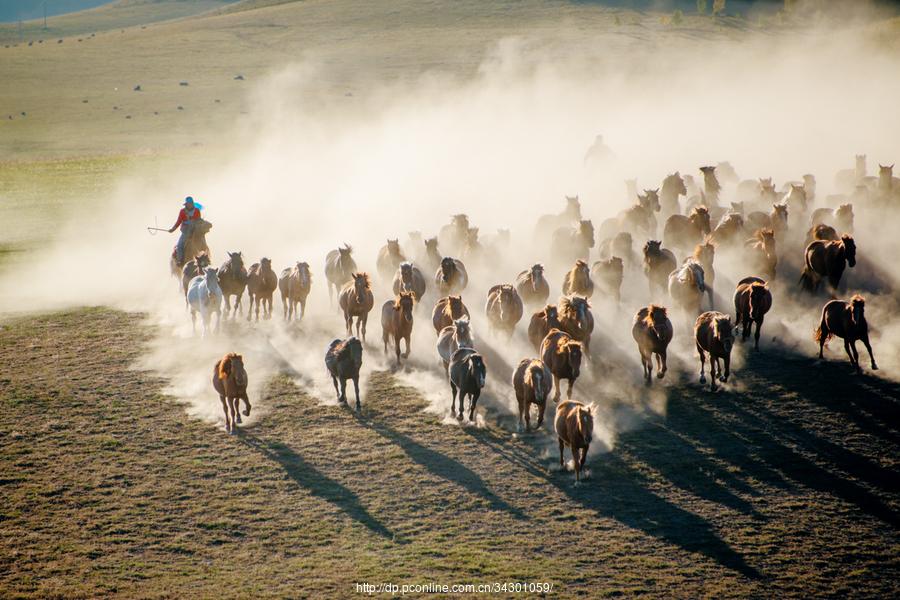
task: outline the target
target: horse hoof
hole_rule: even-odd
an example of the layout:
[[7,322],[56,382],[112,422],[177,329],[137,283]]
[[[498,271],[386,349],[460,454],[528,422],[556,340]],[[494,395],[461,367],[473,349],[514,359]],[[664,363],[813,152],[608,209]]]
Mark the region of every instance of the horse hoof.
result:
[[871,368],[873,371],[877,371],[878,369],[877,365],[874,363],[872,363]]
[[719,381],[724,383],[728,381],[727,380],[725,377],[719,377]]
[[706,378],[703,376],[701,376],[699,382],[702,384],[706,383]]
[[657,373],[657,378],[660,379],[664,378],[665,372],[666,371],[662,371]]

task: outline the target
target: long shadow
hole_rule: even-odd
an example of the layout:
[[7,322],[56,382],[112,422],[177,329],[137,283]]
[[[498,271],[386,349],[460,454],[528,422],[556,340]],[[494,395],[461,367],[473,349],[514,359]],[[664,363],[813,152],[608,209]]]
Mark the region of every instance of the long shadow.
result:
[[333,504],[346,514],[376,534],[389,539],[394,539],[395,535],[363,506],[355,493],[327,476],[308,463],[298,454],[286,445],[279,442],[266,442],[239,428],[238,433],[241,442],[279,465],[297,485],[313,495]]
[[398,445],[411,459],[437,477],[450,481],[462,487],[474,496],[485,498],[493,509],[500,510],[508,513],[517,519],[524,520],[528,518],[521,510],[511,505],[496,495],[478,474],[456,460],[416,441],[407,435],[379,421],[372,419],[359,418],[359,423],[381,436]]

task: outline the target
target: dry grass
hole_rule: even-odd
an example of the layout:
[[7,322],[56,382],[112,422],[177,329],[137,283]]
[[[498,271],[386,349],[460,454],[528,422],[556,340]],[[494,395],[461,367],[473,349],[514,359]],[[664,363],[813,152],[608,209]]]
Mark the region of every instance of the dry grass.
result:
[[138,317],[100,308],[8,321],[0,332],[0,484],[3,488],[0,590],[4,596],[40,597],[153,596],[351,596],[355,581],[431,582],[552,581],[560,597],[626,595],[739,597],[773,595],[896,597],[898,593],[898,464],[900,387],[875,378],[853,379],[840,364],[810,376],[810,359],[762,353],[742,375],[750,392],[707,394],[691,382],[673,387],[667,416],[623,437],[614,451],[591,462],[592,480],[575,489],[571,474],[554,472],[536,448],[495,423],[483,429],[448,427],[420,410],[425,403],[415,390],[398,386],[389,372],[372,373],[364,416],[322,405],[281,376],[271,381],[255,405],[269,412],[235,437],[190,418],[159,391],[162,382],[129,368],[150,332],[133,324]]

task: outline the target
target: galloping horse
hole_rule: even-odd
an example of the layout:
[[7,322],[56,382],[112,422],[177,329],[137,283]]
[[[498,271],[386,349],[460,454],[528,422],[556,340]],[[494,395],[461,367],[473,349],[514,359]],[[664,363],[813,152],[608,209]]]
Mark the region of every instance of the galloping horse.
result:
[[842,275],[846,265],[854,267],[856,263],[856,248],[854,240],[850,235],[844,234],[839,241],[813,241],[807,246],[805,254],[805,265],[801,275],[800,282],[801,288],[805,291],[813,293],[817,291],[821,285],[822,279],[827,278],[829,287],[832,294],[837,290]]
[[868,336],[868,326],[864,315],[865,299],[859,295],[854,295],[849,302],[834,300],[828,302],[823,309],[821,322],[815,333],[815,338],[819,345],[819,359],[823,359],[823,349],[830,338],[836,335],[844,339],[844,346],[851,363],[857,373],[861,373],[861,368],[859,364],[859,354],[856,348],[856,340],[862,341],[869,353],[872,371],[879,369],[875,362]]
[[353,273],[357,271],[357,266],[352,256],[352,247],[345,243],[344,247],[329,251],[326,256],[325,273],[328,284],[328,290],[330,303],[333,303],[332,294],[332,287],[335,295],[339,294],[342,287],[353,279]]

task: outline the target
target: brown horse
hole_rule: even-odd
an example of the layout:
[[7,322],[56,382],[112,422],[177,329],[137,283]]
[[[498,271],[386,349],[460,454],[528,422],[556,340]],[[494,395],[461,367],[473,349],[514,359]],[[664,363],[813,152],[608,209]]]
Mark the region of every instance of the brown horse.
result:
[[605,221],[601,229],[601,235],[609,235],[613,233],[612,229],[626,231],[633,235],[645,237],[655,235],[657,224],[655,213],[660,211],[658,190],[645,190],[644,194],[638,194],[636,203],[623,211],[613,220]]
[[378,253],[376,263],[376,267],[380,277],[385,281],[391,280],[398,268],[406,259],[400,247],[399,239],[388,239],[386,245],[381,247]]
[[449,326],[456,320],[464,316],[469,318],[470,314],[460,295],[447,296],[438,300],[436,303],[432,313],[432,318],[433,326],[437,334],[441,332],[443,328]]
[[439,268],[442,260],[442,256],[438,248],[438,237],[427,238],[424,242],[425,248],[425,254],[422,263],[430,272]]
[[219,270],[219,284],[222,291],[225,303],[225,319],[231,311],[230,296],[236,296],[233,317],[234,319],[241,309],[241,303],[243,294],[248,282],[248,272],[244,266],[242,254],[239,252],[228,252],[228,260],[222,264]]
[[578,259],[572,268],[566,274],[562,286],[562,295],[577,294],[590,298],[593,294],[594,288],[594,284],[590,276],[590,272],[588,264],[585,260]]
[[416,304],[420,302],[426,290],[426,281],[420,269],[410,262],[402,262],[393,279],[392,286],[393,292],[396,296],[405,291],[413,293]]
[[499,284],[490,288],[485,309],[486,316],[491,327],[506,334],[508,338],[512,336],[516,325],[522,318],[524,310],[523,302],[512,284]]
[[840,237],[833,226],[822,223],[818,223],[807,232],[806,241],[807,245],[813,241],[819,240],[824,241],[836,241],[840,239]]
[[344,247],[329,251],[326,256],[325,273],[326,279],[328,283],[328,289],[330,304],[333,302],[332,295],[332,287],[335,295],[339,294],[342,287],[347,283],[351,281],[353,277],[353,273],[357,271],[357,266],[352,256],[352,247],[345,243]]
[[353,281],[346,284],[342,289],[339,296],[339,305],[343,313],[348,336],[352,335],[353,320],[356,316],[356,323],[357,337],[361,337],[363,344],[366,340],[366,328],[368,315],[374,305],[374,298],[371,288],[370,276],[366,272],[352,273]]
[[714,267],[715,253],[715,245],[709,241],[705,241],[694,248],[692,258],[703,267],[704,275],[704,283],[709,299],[710,309],[714,309],[714,293],[715,271]]
[[677,266],[677,262],[673,253],[669,250],[662,247],[660,241],[652,240],[648,240],[644,246],[643,251],[644,258],[643,265],[643,269],[649,284],[650,295],[653,296],[655,290],[660,290],[661,294],[665,294],[668,284],[668,276]]
[[544,276],[544,266],[539,263],[533,265],[530,269],[520,272],[516,278],[516,289],[519,295],[527,306],[536,306],[546,303],[550,293],[549,285]]
[[523,418],[524,420],[524,431],[531,431],[530,412],[531,404],[538,407],[538,419],[535,429],[539,429],[543,423],[546,404],[546,400],[552,389],[552,375],[548,367],[539,359],[526,359],[520,361],[512,377],[512,382],[518,405],[519,414],[518,431],[523,431]]
[[853,205],[851,203],[842,204],[835,209],[825,207],[816,209],[812,213],[810,222],[814,227],[818,224],[827,224],[832,225],[837,230],[851,234],[853,233],[854,221]]
[[873,354],[868,335],[868,328],[864,313],[865,301],[863,297],[857,294],[852,297],[849,303],[841,300],[831,300],[824,306],[820,324],[815,333],[815,339],[819,344],[819,359],[824,359],[823,350],[830,338],[836,335],[844,340],[844,346],[851,363],[857,373],[862,373],[859,361],[859,354],[856,348],[856,340],[862,341],[869,354],[873,371],[878,369]]
[[702,241],[711,231],[709,210],[704,206],[695,206],[689,216],[677,214],[672,215],[666,220],[663,231],[663,240],[667,246],[674,248],[689,249]]
[[595,245],[594,234],[594,228],[591,220],[581,220],[576,227],[566,227],[557,229],[553,234],[551,240],[551,256],[562,262],[572,262],[580,258],[585,259],[589,258],[590,250]]
[[[710,354],[710,391],[716,391],[717,370],[719,381],[726,382],[730,374],[730,354],[734,339],[733,325],[729,316],[715,311],[708,311],[703,313],[697,318],[694,329],[696,347],[699,355],[701,364],[700,383],[704,384],[706,380],[704,372],[705,364],[705,352]],[[723,360],[724,372],[719,367],[719,359]]]
[[726,213],[721,219],[708,238],[718,246],[732,246],[738,243],[744,232],[744,219],[739,213]]
[[688,258],[680,267],[670,273],[668,280],[668,288],[669,294],[675,303],[685,312],[692,316],[700,313],[702,298],[706,291],[703,266],[692,258]]
[[639,260],[633,246],[633,239],[630,233],[626,232],[620,232],[611,238],[604,239],[598,247],[598,252],[600,260],[606,260],[614,256],[620,257],[626,266],[630,269],[635,267],[639,264]]
[[747,277],[738,282],[734,296],[735,318],[735,327],[742,326],[742,340],[746,341],[750,334],[753,323],[756,322],[755,342],[754,346],[755,350],[759,350],[760,331],[763,323],[765,314],[770,310],[772,303],[772,296],[767,284],[763,279],[756,277]]
[[542,310],[534,313],[529,324],[528,331],[528,338],[534,348],[539,351],[543,340],[551,329],[556,328],[560,328],[558,313],[556,305],[546,305]]
[[667,371],[667,348],[673,337],[673,327],[667,315],[667,310],[663,307],[652,304],[639,310],[634,318],[632,331],[632,335],[638,346],[646,384],[650,385],[652,381],[653,355],[656,355],[658,370],[657,377],[662,379]]
[[465,316],[458,319],[454,320],[452,324],[442,329],[438,336],[436,344],[436,348],[445,369],[445,374],[449,377],[449,365],[453,355],[461,347],[474,348],[474,342],[469,317]]
[[289,321],[293,319],[297,311],[297,304],[300,304],[300,319],[305,315],[305,306],[311,287],[311,275],[308,263],[304,262],[297,262],[294,267],[284,269],[279,280],[279,289],[283,305],[284,319]]
[[413,317],[414,297],[413,292],[401,291],[394,300],[385,301],[382,308],[381,322],[385,355],[388,351],[388,343],[390,339],[394,341],[397,365],[400,366],[401,349],[400,351],[401,340],[405,340],[407,350],[402,354],[403,358],[408,358],[410,351],[410,339],[413,326]]
[[789,213],[787,205],[778,203],[774,203],[772,212],[768,214],[759,211],[755,211],[748,214],[745,220],[745,224],[750,227],[757,229],[771,229],[774,233],[777,239],[781,239],[788,230],[788,217]]
[[361,409],[359,390],[359,375],[362,363],[363,347],[359,340],[355,337],[350,337],[345,340],[336,339],[331,342],[326,352],[325,359],[325,365],[332,379],[339,403],[347,405],[346,390],[346,383],[348,379],[353,381],[356,400],[356,409],[358,413]]
[[581,473],[584,468],[593,433],[594,415],[596,408],[593,404],[587,406],[577,401],[568,400],[561,403],[557,406],[554,426],[558,439],[561,469],[565,467],[564,454],[564,449],[567,445],[571,449],[576,477],[575,485],[580,485]]
[[747,240],[745,244],[748,256],[748,264],[751,271],[762,273],[766,279],[771,280],[775,278],[777,263],[776,241],[774,231],[768,228],[755,230],[753,237]]
[[255,313],[257,323],[259,320],[259,310],[262,303],[265,319],[271,319],[272,313],[272,300],[274,292],[278,285],[278,278],[273,269],[269,258],[263,257],[259,263],[253,263],[248,271],[247,288],[249,297],[248,316],[246,320],[250,321],[255,302]]
[[247,392],[248,379],[241,354],[229,353],[216,363],[214,367],[212,381],[214,389],[219,395],[225,415],[225,424],[227,433],[233,433],[237,424],[242,423],[239,408],[240,400],[243,399],[245,405],[244,416],[250,416],[251,406]]
[[186,305],[187,303],[187,294],[190,282],[193,278],[203,273],[206,267],[210,265],[210,259],[207,253],[204,251],[199,253],[192,259],[185,264],[182,269],[182,288],[184,293]]
[[563,227],[567,227],[574,223],[579,222],[582,218],[581,207],[578,195],[573,197],[565,196],[566,205],[561,213],[557,214],[549,214],[543,215],[538,219],[536,227],[536,238],[543,239],[558,229]]
[[856,248],[854,240],[850,235],[844,234],[839,241],[813,241],[807,246],[805,254],[805,265],[800,280],[801,288],[805,291],[813,293],[817,291],[821,285],[822,279],[827,278],[829,288],[832,296],[837,289],[846,264],[853,268],[856,263]]
[[594,319],[588,299],[578,295],[560,297],[557,304],[560,324],[560,329],[582,343],[585,353],[589,358],[591,337],[594,327]]
[[[185,243],[183,257],[187,263],[187,257],[195,257],[201,253],[205,253],[208,256],[212,255],[204,236],[212,229],[212,224],[202,218],[191,222],[193,224],[188,238]],[[179,263],[177,259],[177,250],[174,246],[170,258],[170,267],[172,274],[176,277],[183,274],[184,263]]]
[[591,268],[591,275],[597,282],[600,289],[605,295],[612,296],[617,304],[621,301],[621,287],[624,277],[624,264],[622,259],[616,256],[603,260],[595,261]]
[[555,392],[554,402],[558,402],[560,398],[560,380],[564,379],[568,380],[567,398],[571,399],[573,385],[579,376],[583,351],[583,345],[564,331],[555,328],[550,330],[542,342],[540,351],[541,359],[552,373]]
[[440,294],[448,294],[463,292],[468,284],[468,277],[466,269],[462,261],[449,257],[444,257],[441,262],[440,266],[436,272],[434,278],[435,285]]
[[680,208],[679,197],[687,195],[687,190],[684,181],[679,172],[675,172],[664,179],[659,194],[659,198],[661,209],[661,213],[665,216],[680,213]]
[[452,395],[451,408],[452,414],[456,415],[455,404],[458,393],[459,397],[459,407],[458,420],[463,420],[464,402],[467,394],[470,398],[469,422],[474,421],[474,414],[478,399],[486,381],[486,366],[482,356],[471,348],[461,347],[452,355],[448,369]]
[[719,195],[722,188],[717,177],[715,166],[701,166],[700,170],[703,176],[704,182],[704,187],[703,194],[708,202],[708,206],[714,207],[718,206]]

